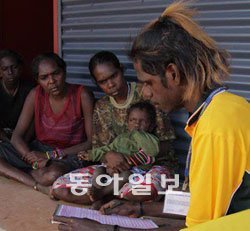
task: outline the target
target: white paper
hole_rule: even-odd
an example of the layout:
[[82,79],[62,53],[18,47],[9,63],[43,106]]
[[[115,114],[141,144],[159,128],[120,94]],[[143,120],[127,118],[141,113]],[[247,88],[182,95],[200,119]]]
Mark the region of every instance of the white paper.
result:
[[178,191],[167,190],[165,194],[165,199],[164,204],[163,213],[167,213],[172,214],[182,215],[186,216],[189,208],[190,202],[190,193],[186,192]]
[[125,216],[111,215],[103,215],[98,212],[100,211],[94,210],[64,205],[59,205],[54,215],[59,216],[70,217],[83,218],[87,218],[91,220],[94,220],[102,224],[113,225],[117,225],[121,227],[129,228],[142,229],[151,229],[158,228],[158,227],[152,220],[148,219],[134,218],[130,218]]

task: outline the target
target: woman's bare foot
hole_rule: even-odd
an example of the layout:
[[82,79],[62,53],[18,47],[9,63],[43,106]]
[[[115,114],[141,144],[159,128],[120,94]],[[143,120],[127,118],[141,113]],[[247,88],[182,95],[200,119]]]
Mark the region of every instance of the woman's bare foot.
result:
[[38,183],[36,183],[36,190],[44,194],[49,195],[50,195],[50,188],[52,187],[46,186],[44,186]]

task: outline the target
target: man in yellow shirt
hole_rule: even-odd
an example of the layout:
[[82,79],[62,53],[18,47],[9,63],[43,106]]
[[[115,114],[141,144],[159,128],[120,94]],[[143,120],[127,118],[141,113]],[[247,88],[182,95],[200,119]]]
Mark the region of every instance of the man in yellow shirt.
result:
[[[145,26],[139,35],[135,38],[130,55],[134,63],[138,78],[143,85],[143,96],[151,101],[158,107],[168,112],[183,107],[191,114],[185,129],[192,138],[189,174],[190,182],[190,207],[186,219],[186,225],[190,226],[208,221],[235,212],[250,208],[250,107],[248,102],[241,97],[229,93],[222,86],[222,80],[228,79],[229,71],[228,57],[226,52],[219,49],[215,41],[206,34],[194,21],[191,16],[195,13],[183,3],[174,3],[169,6],[158,19]],[[143,203],[144,214],[154,216],[163,216],[160,202]],[[139,206],[126,203],[128,213],[138,213]],[[125,215],[126,211],[122,211],[121,207],[115,207],[112,212]]]
[[[159,18],[146,25],[133,42],[130,56],[134,63],[138,78],[143,86],[143,97],[148,99],[159,108],[167,112],[184,107],[191,114],[185,129],[192,138],[191,145],[191,151],[188,159],[189,167],[188,171],[190,183],[190,207],[185,221],[188,227],[250,208],[250,106],[246,100],[230,93],[223,86],[222,81],[229,77],[229,68],[227,52],[220,50],[214,40],[206,34],[192,18],[195,11],[189,8],[182,1],[169,5]],[[148,202],[141,204],[129,202],[123,202],[122,206],[117,206],[110,211],[121,215],[136,216],[144,215],[153,216],[168,216],[163,214],[163,202]],[[112,202],[102,208],[112,208]]]
[[212,98],[211,102],[200,116],[197,116],[201,113],[202,107],[194,112],[188,121],[185,129],[192,138],[191,144],[192,150],[189,175],[190,179],[190,189],[191,195],[190,206],[186,221],[188,226],[200,223],[249,208],[250,208],[250,118],[250,110],[249,103],[242,98],[227,92],[222,92]]
[[[222,87],[222,81],[228,77],[229,66],[227,60],[227,53],[218,49],[215,41],[206,34],[193,20],[191,16],[194,12],[182,3],[176,3],[168,7],[159,19],[146,26],[142,32],[138,35],[133,44],[131,55],[135,65],[139,81],[143,83],[144,88],[143,95],[163,110],[170,111],[183,107],[192,115],[187,122],[186,131],[192,137],[189,174],[190,182],[190,205],[186,220],[186,225],[190,226],[217,218],[235,212],[250,208],[250,105],[245,99],[227,92]],[[149,214],[145,205],[144,213],[149,215],[162,215],[152,210],[152,204]]]

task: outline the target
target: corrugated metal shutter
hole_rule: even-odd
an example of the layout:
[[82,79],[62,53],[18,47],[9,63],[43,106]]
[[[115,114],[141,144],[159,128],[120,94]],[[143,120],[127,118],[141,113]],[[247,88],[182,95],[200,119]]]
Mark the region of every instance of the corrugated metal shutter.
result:
[[[61,34],[59,44],[61,44],[61,54],[68,66],[68,81],[70,82],[83,84],[90,87],[98,98],[101,94],[90,78],[88,70],[88,61],[93,54],[101,50],[109,50],[114,52],[119,58],[124,65],[126,69],[125,75],[129,81],[136,79],[131,61],[126,57],[126,51],[129,49],[131,40],[142,26],[151,20],[159,16],[166,6],[173,1],[147,0],[118,0],[114,1],[110,0],[98,0],[94,1],[80,0],[61,0],[60,3],[59,15],[60,19],[59,30]],[[231,80],[227,83],[233,93],[246,97],[250,101],[250,77],[248,73],[250,72],[250,0],[200,0],[193,4],[201,13],[196,17],[200,23],[211,36],[214,37],[221,47],[228,49],[232,56],[232,69]],[[181,163],[183,168],[185,160],[185,156],[188,146],[189,139],[183,130],[187,115],[183,111],[172,114],[172,118],[178,135],[177,147]]]

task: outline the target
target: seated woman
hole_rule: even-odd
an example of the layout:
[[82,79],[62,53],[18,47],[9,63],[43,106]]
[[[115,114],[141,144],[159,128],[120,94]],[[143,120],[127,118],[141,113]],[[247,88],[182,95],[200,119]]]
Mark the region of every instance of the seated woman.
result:
[[[107,145],[87,151],[83,151],[78,154],[78,157],[83,160],[101,161],[106,153],[110,151],[117,152],[123,154],[126,160],[126,164],[130,166],[129,170],[120,172],[119,175],[120,180],[118,185],[120,197],[126,197],[126,193],[130,190],[129,177],[134,173],[143,176],[152,168],[152,164],[155,162],[155,158],[159,151],[159,139],[151,133],[155,127],[155,122],[156,114],[154,106],[147,102],[142,101],[134,104],[128,109],[128,132],[123,133],[116,137],[111,144]],[[109,165],[104,162],[101,166],[91,166],[92,169],[96,167],[92,179],[92,187],[88,191],[91,201],[95,201],[100,200],[107,196],[113,195],[115,182],[113,180],[108,186],[103,186],[98,183],[97,179],[104,175],[108,174],[112,176],[114,174],[113,169],[109,167]],[[82,173],[83,170],[89,173],[87,168],[81,170],[77,173]],[[138,182],[139,178],[138,177],[134,180]]]
[[[188,174],[190,185],[190,202],[186,220],[187,230],[249,230],[250,187],[250,104],[243,98],[227,92],[221,83],[228,78],[229,72],[228,55],[220,49],[212,38],[205,33],[192,17],[198,13],[187,5],[188,1],[178,1],[167,7],[158,19],[151,22],[144,27],[134,40],[130,54],[138,74],[139,79],[144,85],[143,96],[151,96],[151,101],[157,102],[159,107],[167,111],[173,111],[181,107],[185,108],[190,114],[185,130],[192,138],[190,153],[187,163],[190,163]],[[134,217],[139,216],[168,217],[172,215],[163,211],[163,202],[150,202],[140,203],[112,201],[102,207],[101,211],[107,214],[114,214]],[[59,230],[71,230],[75,227],[80,231],[87,227],[78,220],[70,219],[70,222],[59,225]],[[204,227],[207,222],[216,223],[225,219],[226,223],[235,218],[229,229],[223,224],[218,227]],[[173,207],[172,203],[164,208]],[[225,217],[230,214],[236,215]],[[240,224],[237,228],[236,224]]]
[[[91,148],[92,126],[93,104],[94,100],[92,95],[84,86],[69,84],[65,82],[66,74],[66,64],[59,56],[53,53],[47,53],[38,56],[33,60],[32,69],[34,75],[39,85],[31,91],[27,97],[21,114],[11,140],[12,145],[6,141],[0,145],[0,170],[2,175],[12,178],[36,189],[44,190],[45,186],[50,186],[56,178],[65,173],[74,169],[82,166],[77,159],[76,154],[81,150],[87,150]],[[30,143],[25,140],[25,136],[30,130],[35,132],[36,140]]]
[[[92,76],[98,85],[106,95],[101,98],[96,102],[93,118],[93,137],[92,146],[95,148],[110,144],[118,135],[127,131],[127,110],[132,104],[142,100],[141,89],[140,84],[132,83],[127,83],[123,74],[123,67],[116,56],[112,53],[108,51],[101,51],[93,56],[89,63],[89,69]],[[167,114],[163,113],[162,111],[156,110],[156,127],[153,133],[160,139],[160,150],[155,163],[159,167],[154,169],[155,175],[165,174],[168,175],[172,172],[177,165],[177,162],[173,151],[172,142],[175,137],[174,132]],[[92,203],[87,195],[72,195],[70,185],[65,185],[68,180],[68,175],[64,178],[62,177],[55,182],[53,186],[53,195],[58,198],[64,200],[77,203]],[[127,165],[123,154],[116,152],[107,152],[104,157],[106,162],[114,172],[120,172],[128,170],[131,166]],[[148,200],[158,198],[157,188],[161,188],[159,180],[152,186],[154,189],[150,195],[140,197],[137,197],[137,200]],[[127,199],[134,200],[133,196],[131,192],[126,195]]]
[[25,99],[29,92],[32,88],[32,84],[25,81],[21,79],[22,71],[23,61],[20,55],[14,51],[6,49],[0,51],[0,108],[0,142],[3,141],[10,140],[14,129],[16,125],[24,103]]

